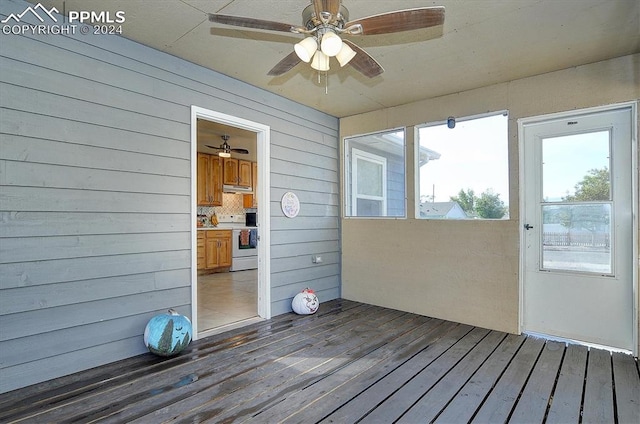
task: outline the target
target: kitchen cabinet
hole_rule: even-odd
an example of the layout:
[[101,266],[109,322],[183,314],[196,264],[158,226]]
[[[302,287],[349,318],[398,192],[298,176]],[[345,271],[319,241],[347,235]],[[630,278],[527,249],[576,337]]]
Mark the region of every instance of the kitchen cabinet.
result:
[[253,190],[253,194],[245,194],[243,197],[243,206],[245,209],[250,208],[258,208],[257,202],[258,203],[257,197],[258,183],[257,179],[258,177],[257,166],[257,162],[252,162],[252,184],[251,186]]
[[251,177],[252,173],[252,161],[241,160],[233,158],[224,158],[224,184],[229,185],[233,185],[245,187],[251,187],[252,181]]
[[222,206],[222,171],[221,160],[217,155],[213,155],[198,153],[197,160],[197,202],[198,206]]
[[232,262],[232,230],[198,230],[197,247],[197,266],[198,270],[214,270],[220,268],[227,268],[231,266]]

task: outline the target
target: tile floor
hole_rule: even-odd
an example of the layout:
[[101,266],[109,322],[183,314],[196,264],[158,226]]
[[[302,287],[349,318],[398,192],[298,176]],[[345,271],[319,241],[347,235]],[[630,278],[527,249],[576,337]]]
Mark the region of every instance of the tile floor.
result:
[[258,289],[257,276],[257,270],[248,270],[204,275],[198,276],[198,331],[202,332],[252,318],[257,316]]

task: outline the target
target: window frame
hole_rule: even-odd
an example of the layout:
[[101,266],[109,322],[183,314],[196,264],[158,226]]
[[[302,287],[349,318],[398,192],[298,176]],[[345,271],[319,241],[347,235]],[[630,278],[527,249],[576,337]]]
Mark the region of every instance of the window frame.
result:
[[[421,217],[421,205],[420,201],[421,193],[420,151],[421,147],[420,140],[420,130],[424,128],[447,125],[450,118],[441,120],[422,123],[414,125],[414,181],[415,185],[414,196],[414,215],[416,220],[443,221],[453,221],[449,219]],[[510,189],[511,185],[509,169],[510,168],[509,159],[509,119],[510,114],[508,109],[503,109],[484,113],[459,117],[453,117],[455,124],[501,115],[506,117],[506,148],[507,170],[507,199],[500,199],[507,202],[506,218],[476,218],[470,217],[466,219],[455,219],[461,221],[473,221],[477,220],[484,221],[512,221],[511,209]]]
[[[368,133],[346,135],[342,137],[342,163],[343,167],[342,171],[343,193],[341,197],[343,202],[342,219],[407,219],[407,205],[408,151],[407,126],[401,126]],[[357,210],[357,206],[352,205],[357,198],[353,194],[353,149],[362,153],[358,157],[366,159],[366,156],[385,159],[386,163],[384,171],[385,176],[383,180],[384,200],[383,210],[384,214],[372,216],[359,216],[354,214]],[[401,153],[394,153],[390,150],[382,149],[374,145],[370,148],[376,152],[380,151],[383,155],[364,150],[367,146],[366,137],[380,136],[391,145],[395,144]],[[384,135],[401,133],[401,145],[390,140],[385,140]],[[389,208],[398,214],[389,214]],[[396,175],[400,178],[390,178],[391,174]],[[400,177],[400,161],[401,163],[402,174]],[[392,192],[401,196],[391,196]],[[401,182],[402,192],[400,192],[400,180]],[[383,156],[388,152],[389,156]],[[396,157],[402,160],[396,161]],[[360,196],[361,199],[366,197]]]
[[[378,217],[387,217],[387,158],[382,156],[355,148],[351,148],[351,156],[350,160],[351,166],[351,217],[365,217],[358,215],[357,206],[358,199],[381,201],[382,205],[381,210],[384,212],[380,215],[375,216]],[[382,170],[381,174],[382,178],[382,196],[363,195],[359,195],[358,190],[358,182],[357,163],[358,159],[364,160],[381,166]]]

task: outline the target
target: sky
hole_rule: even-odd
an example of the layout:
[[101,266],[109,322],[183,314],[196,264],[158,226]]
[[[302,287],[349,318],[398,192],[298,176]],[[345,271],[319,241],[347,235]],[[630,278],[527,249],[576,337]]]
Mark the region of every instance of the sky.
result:
[[[458,121],[454,129],[449,129],[445,123],[439,125],[424,127],[419,130],[420,145],[440,153],[441,157],[426,164],[420,169],[420,196],[429,196],[435,193],[435,202],[448,202],[451,196],[457,196],[461,189],[473,189],[476,196],[489,189],[498,194],[501,200],[508,206],[508,116],[496,115],[464,121]],[[609,168],[609,131],[601,131],[589,133],[547,138],[542,141],[543,179],[543,198],[549,201],[559,200],[568,194],[575,194],[575,185],[585,177],[591,169]]]
[[446,124],[424,127],[419,130],[420,146],[428,148],[441,154],[440,158],[429,162],[420,168],[420,196],[430,195],[435,192],[435,202],[448,202],[451,196],[457,196],[460,190],[472,189],[478,198],[482,192],[492,189],[507,206],[509,202],[508,193],[508,116],[495,115],[464,121],[458,121],[454,129],[449,129]]
[[542,143],[543,173],[543,198],[550,201],[557,200],[575,193],[575,185],[585,177],[590,169],[601,169],[605,167],[609,170],[609,131],[604,131],[551,138],[544,139]]

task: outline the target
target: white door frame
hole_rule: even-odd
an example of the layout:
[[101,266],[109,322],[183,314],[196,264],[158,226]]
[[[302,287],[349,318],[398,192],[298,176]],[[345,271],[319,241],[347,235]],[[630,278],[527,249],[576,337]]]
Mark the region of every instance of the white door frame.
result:
[[270,210],[269,206],[270,168],[270,127],[266,125],[192,105],[191,110],[191,226],[191,291],[193,340],[198,340],[197,291],[197,195],[196,191],[197,179],[197,119],[200,118],[226,125],[250,131],[255,132],[257,137],[258,185],[258,222],[259,232],[258,255],[258,316],[265,319],[271,319],[270,274]]
[[525,272],[526,238],[524,232],[524,214],[525,210],[524,175],[525,170],[524,165],[525,160],[524,149],[524,126],[530,124],[542,121],[567,118],[578,115],[602,112],[625,108],[631,108],[632,126],[631,130],[632,144],[632,195],[633,237],[632,246],[633,268],[632,272],[633,314],[633,355],[638,357],[638,336],[639,314],[638,309],[640,300],[638,282],[639,275],[638,270],[639,255],[638,236],[639,227],[638,206],[639,171],[638,164],[638,102],[634,101],[598,107],[574,110],[518,119],[519,173],[519,217],[520,239],[519,288],[519,333],[524,330],[523,316],[524,306],[524,278]]

